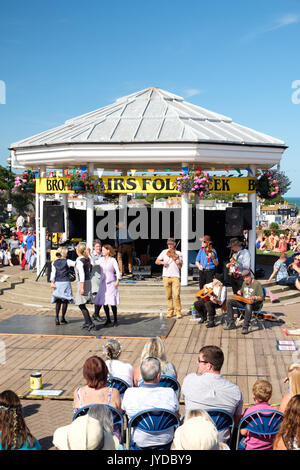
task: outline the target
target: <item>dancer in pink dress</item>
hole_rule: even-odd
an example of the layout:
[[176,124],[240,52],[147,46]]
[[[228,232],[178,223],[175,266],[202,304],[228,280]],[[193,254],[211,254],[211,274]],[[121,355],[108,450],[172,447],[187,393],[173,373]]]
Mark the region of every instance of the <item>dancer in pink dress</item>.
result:
[[101,276],[99,289],[94,300],[94,304],[99,306],[103,305],[106,316],[106,321],[103,326],[111,324],[109,312],[109,306],[111,306],[114,319],[113,326],[118,326],[117,313],[117,306],[120,302],[119,290],[118,289],[119,281],[122,277],[116,259],[114,258],[115,252],[111,245],[105,244],[102,248],[103,257],[93,262],[93,264],[99,265],[101,269]]

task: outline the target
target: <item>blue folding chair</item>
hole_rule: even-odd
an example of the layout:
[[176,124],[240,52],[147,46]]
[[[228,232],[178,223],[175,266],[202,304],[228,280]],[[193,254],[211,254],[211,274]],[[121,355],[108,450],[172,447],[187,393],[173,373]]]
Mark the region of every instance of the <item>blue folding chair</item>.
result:
[[[180,425],[180,417],[175,413],[165,409],[148,409],[143,411],[136,414],[129,420],[127,430],[127,450],[143,450],[134,443],[131,439],[132,430],[133,428],[138,429],[144,432],[149,433],[154,435],[168,430],[173,429]],[[162,446],[158,446],[155,450],[167,450],[171,448],[172,440],[169,444]]]
[[218,432],[224,431],[225,429],[229,429],[230,436],[228,440],[229,443],[231,439],[234,426],[234,420],[231,414],[228,412],[222,409],[205,409],[205,410],[213,420]]
[[[112,413],[114,430],[117,430],[119,435],[123,440],[124,430],[124,416],[122,412],[108,404],[103,405],[110,409]],[[86,415],[91,407],[100,404],[91,404],[82,407],[75,412],[73,416],[72,421],[81,416],[82,416]]]
[[174,378],[166,375],[161,375],[159,383],[157,385],[160,387],[172,388],[176,393],[178,397],[179,396],[181,387],[180,386],[179,382]]
[[279,411],[275,410],[270,410],[266,409],[266,410],[255,411],[248,414],[243,417],[240,421],[238,426],[236,446],[236,450],[244,450],[244,448],[241,444],[240,439],[240,433],[241,429],[245,429],[250,432],[259,436],[263,436],[265,439],[269,436],[277,434],[281,423],[283,418],[283,414]]
[[109,376],[107,380],[107,387],[114,388],[116,388],[119,392],[121,396],[122,398],[127,388],[131,387],[130,386],[128,383],[121,379],[117,377],[111,376]]

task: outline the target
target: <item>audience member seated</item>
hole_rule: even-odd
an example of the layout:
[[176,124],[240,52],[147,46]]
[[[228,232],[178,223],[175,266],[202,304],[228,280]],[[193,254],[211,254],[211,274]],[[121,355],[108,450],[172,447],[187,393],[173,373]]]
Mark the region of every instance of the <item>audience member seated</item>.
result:
[[285,251],[290,250],[290,246],[291,242],[292,234],[291,230],[287,229],[286,229],[284,233],[284,238],[287,245],[287,250]]
[[[142,352],[140,362],[141,364],[147,357],[154,357],[159,359],[161,367],[161,374],[169,376],[177,379],[177,374],[175,368],[173,364],[167,361],[164,343],[159,337],[155,337],[150,339],[145,345]],[[134,386],[139,386],[143,381],[140,370],[140,366],[137,366],[134,370],[133,380],[134,382]]]
[[291,398],[284,413],[283,420],[280,427],[279,431],[274,440],[273,450],[300,450],[300,393]]
[[198,416],[192,417],[189,419],[185,419],[184,423],[176,429],[172,445],[170,450],[219,450],[218,436],[218,432],[216,427],[209,415],[204,410],[200,410],[203,414]]
[[43,450],[37,439],[32,435],[25,422],[22,408],[20,400],[14,392],[10,390],[4,390],[0,395],[0,450]]
[[19,251],[21,244],[17,236],[16,232],[12,232],[11,237],[9,240],[8,244],[9,248],[11,251],[12,256],[17,256],[19,255]]
[[[179,404],[177,396],[175,392],[172,388],[162,388],[157,385],[160,379],[161,371],[160,359],[153,357],[149,357],[142,362],[140,368],[143,381],[141,387],[133,387],[126,390],[123,398],[122,407],[130,420],[134,415],[147,409],[157,409],[162,408],[177,413],[179,410]],[[133,429],[131,440],[140,448],[154,449],[156,448],[165,449],[169,449],[174,436],[174,430],[172,429],[166,431],[158,432],[154,434],[148,433],[138,429]]]
[[[243,401],[242,394],[238,386],[230,382],[223,377],[220,372],[224,361],[224,355],[221,349],[216,346],[203,346],[200,351],[197,362],[197,371],[186,376],[183,381],[181,391],[181,395],[185,402],[186,415],[190,410],[201,409],[223,409],[231,414],[236,424],[238,423],[242,413]],[[219,433],[219,440],[223,442],[227,442],[230,436],[230,431],[227,429]]]
[[86,415],[78,417],[70,424],[59,428],[54,432],[53,439],[54,446],[59,450],[114,450],[123,449],[123,446],[120,446],[118,439],[113,434],[112,414],[110,410],[103,405],[95,405],[91,407]]
[[[296,280],[295,282],[295,286],[299,291],[300,289],[300,254],[296,254],[293,259],[293,260],[288,266],[288,271],[289,275],[294,276]],[[289,261],[288,259],[287,262]]]
[[3,266],[13,266],[12,260],[12,256],[8,246],[7,247],[5,250],[1,250],[0,253],[0,259]]
[[278,252],[283,253],[289,250],[288,249],[287,239],[286,239],[284,234],[280,234],[279,238],[279,242],[278,247],[273,250],[274,252]]
[[273,251],[277,248],[278,248],[279,242],[279,238],[275,231],[271,231],[271,233],[268,238],[268,250]]
[[105,362],[107,366],[109,375],[122,379],[124,381],[131,387],[133,386],[133,367],[128,363],[123,362],[118,359],[120,356],[122,350],[121,345],[119,341],[115,339],[108,339],[104,344],[103,348],[103,352],[107,360]]
[[295,395],[300,394],[300,365],[298,364],[292,364],[289,368],[288,373],[288,377],[284,380],[288,382],[289,386],[288,392],[284,395],[281,401],[280,405],[279,410],[284,413],[290,399]]
[[[243,416],[256,411],[267,410],[273,411],[277,411],[277,409],[273,407],[268,403],[272,395],[272,387],[271,383],[266,380],[257,380],[254,384],[252,390],[252,396],[255,404],[247,408]],[[245,450],[272,450],[274,435],[261,435],[254,434],[243,428],[240,432],[244,437],[242,441],[244,446],[245,446]]]
[[278,260],[274,263],[273,267],[273,271],[271,275],[267,281],[268,282],[272,281],[275,277],[276,282],[278,285],[294,287],[297,279],[297,275],[292,275],[294,276],[289,275],[288,271],[287,260],[287,255],[285,254],[281,254]]
[[107,387],[108,369],[103,359],[96,356],[92,356],[85,361],[83,368],[83,376],[87,383],[86,385],[75,389],[74,394],[74,409],[75,411],[84,406],[92,404],[107,404],[121,410],[121,401],[119,392],[114,388]]

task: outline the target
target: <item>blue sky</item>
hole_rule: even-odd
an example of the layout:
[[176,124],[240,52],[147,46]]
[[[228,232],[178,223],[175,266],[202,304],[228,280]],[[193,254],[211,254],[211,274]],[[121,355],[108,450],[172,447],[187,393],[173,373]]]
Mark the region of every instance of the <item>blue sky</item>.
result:
[[[151,86],[156,86],[182,96],[190,102],[230,117],[236,122],[284,140],[289,147],[284,154],[281,167],[294,182],[287,196],[300,196],[296,175],[300,173],[300,67],[299,54],[300,32],[300,2],[295,0],[268,0],[220,1],[208,2],[200,0],[154,0],[147,2],[128,0],[109,2],[90,0],[83,2],[76,0],[16,0],[2,4],[0,18],[0,163],[4,166],[9,155],[8,148],[12,142],[25,138],[61,124],[67,120],[111,103],[117,98]],[[3,97],[3,83],[6,88],[5,101]]]

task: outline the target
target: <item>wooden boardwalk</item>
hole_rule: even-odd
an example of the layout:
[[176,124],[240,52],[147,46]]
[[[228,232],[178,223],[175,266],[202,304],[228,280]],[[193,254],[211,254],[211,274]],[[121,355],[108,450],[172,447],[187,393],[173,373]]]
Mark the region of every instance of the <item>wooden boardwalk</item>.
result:
[[[185,315],[182,319],[177,320],[165,342],[168,360],[175,364],[180,384],[187,373],[196,371],[198,352],[202,346],[211,344],[219,346],[224,351],[225,359],[222,374],[241,388],[245,403],[252,403],[251,387],[257,378],[266,378],[271,381],[273,388],[272,403],[279,403],[282,396],[287,390],[287,386],[282,383],[291,362],[295,362],[293,353],[288,351],[276,351],[276,340],[284,338],[277,324],[267,322],[265,329],[254,328],[246,337],[241,334],[241,328],[230,331],[224,331],[221,323],[213,329],[209,329],[190,320],[190,316]],[[92,355],[101,355],[104,339],[77,337],[79,338],[17,335],[0,335],[1,344],[6,356],[1,362],[0,389],[10,388],[22,396],[26,395],[29,391],[29,378],[32,371],[42,371],[43,381],[43,387],[47,389],[63,389],[63,397],[72,398],[74,389],[80,384],[84,384],[82,373],[82,367],[86,358]],[[122,360],[130,363],[134,366],[138,365],[141,352],[147,339],[122,338]],[[17,304],[2,304],[4,314],[2,318],[20,313],[33,315],[33,311],[28,307],[21,307]],[[278,307],[273,311],[280,311]],[[35,314],[40,315],[41,311]]]
[[[293,362],[300,362],[299,352],[281,351],[276,350],[276,340],[285,339],[277,323],[265,322],[265,328],[254,325],[252,331],[247,335],[241,335],[241,328],[225,332],[218,316],[218,326],[211,329],[192,321],[190,315],[184,313],[182,319],[176,321],[165,341],[168,360],[175,364],[180,384],[188,373],[196,372],[198,352],[203,345],[217,345],[223,350],[225,358],[222,374],[241,388],[245,405],[252,402],[251,388],[257,378],[267,378],[273,385],[272,404],[278,404],[282,396],[287,390],[287,385],[283,383],[289,365]],[[63,398],[72,399],[74,388],[83,383],[82,368],[85,359],[92,355],[101,355],[104,339],[60,336],[41,336],[0,334],[0,389],[12,389],[22,397],[29,393],[29,379],[32,371],[41,371],[43,378],[43,388],[48,389],[63,389]],[[16,285],[13,290],[9,289],[0,298],[0,317],[1,321],[15,315],[35,315],[39,316],[52,315],[54,309],[50,302],[50,288],[48,283],[35,283],[32,276],[28,278],[28,272],[22,272],[27,279],[24,284]],[[147,339],[133,338],[121,338],[122,350],[121,360],[128,362],[135,366],[139,364],[140,355]],[[298,314],[300,305],[300,299],[295,299],[291,305],[268,305],[268,310],[279,313],[288,326],[299,326]],[[162,301],[166,307],[162,296],[163,290],[162,285],[158,284],[150,288],[145,297],[146,307],[143,315],[152,316]],[[131,304],[135,307],[135,295],[142,302],[143,295],[135,284],[122,287],[121,297],[127,305]],[[190,305],[194,295],[195,286],[182,289],[182,301],[185,306]],[[71,315],[81,317],[81,312],[73,306]],[[156,307],[150,311],[151,300]],[[118,318],[122,321],[122,308]],[[115,328],[115,333],[117,338],[119,328]],[[10,271],[5,271],[12,274],[15,267]],[[22,296],[27,298],[22,303]],[[136,316],[134,309],[131,314]]]

